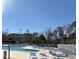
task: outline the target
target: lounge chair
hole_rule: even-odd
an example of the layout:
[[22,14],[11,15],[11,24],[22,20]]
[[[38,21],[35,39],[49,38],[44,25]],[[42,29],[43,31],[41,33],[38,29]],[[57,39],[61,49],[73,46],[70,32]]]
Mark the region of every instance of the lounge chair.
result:
[[63,49],[63,51],[61,51],[67,55],[76,55],[76,51],[72,51],[67,49]]
[[60,57],[66,57],[68,56],[64,53],[59,51],[49,51],[49,53],[55,56]]
[[52,59],[65,59],[65,57],[55,57]]
[[39,59],[36,57],[36,53],[34,52],[32,52],[30,53],[31,59]]
[[48,57],[47,53],[42,51],[42,52],[39,53],[41,59],[48,59]]
[[51,51],[50,49],[49,53],[53,56],[55,57],[52,59],[64,59],[68,56],[67,55],[60,51]]

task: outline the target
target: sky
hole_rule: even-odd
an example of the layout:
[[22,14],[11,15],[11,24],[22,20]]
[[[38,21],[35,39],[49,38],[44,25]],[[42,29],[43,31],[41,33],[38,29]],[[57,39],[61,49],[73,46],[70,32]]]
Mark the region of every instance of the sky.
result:
[[25,32],[28,28],[30,32],[38,32],[43,31],[47,28],[51,28],[54,29],[58,27],[59,26],[61,26],[71,23],[76,20],[76,4],[75,2],[77,1],[73,0],[6,0],[8,1],[4,0],[3,1],[3,5],[2,20],[2,30],[5,31],[7,30],[5,29],[9,29],[10,32],[18,33],[21,28],[23,33],[24,32]]

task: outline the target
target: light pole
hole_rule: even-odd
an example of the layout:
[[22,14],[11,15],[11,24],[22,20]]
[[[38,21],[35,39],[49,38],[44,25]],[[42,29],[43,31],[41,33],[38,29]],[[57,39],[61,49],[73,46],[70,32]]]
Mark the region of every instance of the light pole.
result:
[[7,33],[8,45],[8,59],[10,59],[10,45],[9,34],[9,30],[7,28]]
[[8,59],[10,59],[10,43],[9,41],[8,52]]

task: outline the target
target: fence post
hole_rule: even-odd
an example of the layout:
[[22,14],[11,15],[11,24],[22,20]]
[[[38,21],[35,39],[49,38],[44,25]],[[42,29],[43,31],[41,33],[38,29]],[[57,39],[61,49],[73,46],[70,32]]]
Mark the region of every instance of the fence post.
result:
[[4,54],[3,59],[7,59],[7,51],[4,51]]

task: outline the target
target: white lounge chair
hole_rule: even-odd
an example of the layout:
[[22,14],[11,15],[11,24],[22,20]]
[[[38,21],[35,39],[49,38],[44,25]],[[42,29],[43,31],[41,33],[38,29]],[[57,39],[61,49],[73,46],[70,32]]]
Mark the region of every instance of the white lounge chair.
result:
[[44,51],[40,51],[39,55],[41,59],[48,59],[48,53]]
[[58,51],[49,51],[49,53],[55,56],[60,57],[67,57],[67,55],[62,52]]

